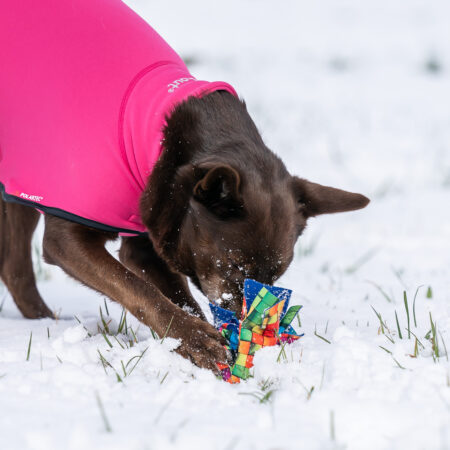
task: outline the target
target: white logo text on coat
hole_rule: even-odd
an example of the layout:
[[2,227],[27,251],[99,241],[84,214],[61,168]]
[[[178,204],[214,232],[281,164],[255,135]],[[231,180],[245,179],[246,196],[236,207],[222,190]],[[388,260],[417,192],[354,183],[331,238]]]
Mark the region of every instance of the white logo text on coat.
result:
[[175,80],[166,86],[169,88],[168,91],[170,93],[174,92],[181,84],[194,80],[196,79],[193,77],[185,77]]

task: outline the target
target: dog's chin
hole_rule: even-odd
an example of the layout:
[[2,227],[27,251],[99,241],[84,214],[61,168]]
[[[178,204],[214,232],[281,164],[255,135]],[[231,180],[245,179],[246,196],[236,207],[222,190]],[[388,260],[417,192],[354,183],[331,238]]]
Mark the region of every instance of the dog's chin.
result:
[[218,305],[223,308],[228,309],[239,314],[240,314],[242,308],[243,294],[243,279],[227,280],[226,276],[216,273],[210,274],[207,276],[196,273],[190,273],[189,277],[191,281],[197,288],[210,302]]
[[242,295],[234,295],[230,293],[226,292],[219,297],[219,299],[215,301],[223,308],[230,310],[238,314],[241,312],[242,306]]
[[209,301],[218,305],[223,308],[228,309],[237,313],[240,313],[242,306],[242,302],[243,296],[242,289],[237,285],[232,288],[225,288],[222,283],[217,284],[205,281],[203,282],[199,279],[199,286],[202,293],[207,297]]

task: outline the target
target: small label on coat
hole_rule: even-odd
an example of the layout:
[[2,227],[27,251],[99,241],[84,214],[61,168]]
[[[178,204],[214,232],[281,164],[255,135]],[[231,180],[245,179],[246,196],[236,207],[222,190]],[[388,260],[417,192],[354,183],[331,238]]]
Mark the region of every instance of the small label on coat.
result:
[[20,192],[20,197],[30,201],[37,202],[41,202],[43,198],[42,196],[34,195],[30,195],[22,192],[21,194]]

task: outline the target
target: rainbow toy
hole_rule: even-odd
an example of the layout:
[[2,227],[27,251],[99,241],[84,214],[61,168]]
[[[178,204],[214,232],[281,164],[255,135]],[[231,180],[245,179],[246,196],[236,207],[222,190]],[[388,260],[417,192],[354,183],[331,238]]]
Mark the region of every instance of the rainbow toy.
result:
[[222,308],[216,304],[211,303],[210,308],[214,317],[214,325],[227,340],[227,348],[232,354],[234,363],[230,366],[222,363],[217,363],[224,380],[233,384],[249,378],[249,370],[253,365],[254,353],[261,348],[292,342],[303,336],[296,333],[291,324],[302,306],[293,306],[289,308],[289,301],[292,290],[266,285],[247,278],[244,283],[244,296],[241,317],[240,321],[234,312]]

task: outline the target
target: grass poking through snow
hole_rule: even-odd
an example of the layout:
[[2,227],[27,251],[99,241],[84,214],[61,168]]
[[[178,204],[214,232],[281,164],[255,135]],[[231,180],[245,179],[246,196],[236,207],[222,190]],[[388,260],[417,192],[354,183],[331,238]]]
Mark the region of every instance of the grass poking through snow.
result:
[[314,335],[325,342],[329,344],[331,344],[331,342],[329,340],[322,336],[318,334],[316,330],[314,331]]
[[30,332],[30,335],[28,345],[27,353],[26,357],[26,361],[29,361],[31,352],[32,340],[32,332]]
[[163,343],[169,331],[172,324],[172,323],[174,316],[171,317],[173,318],[171,318],[167,328],[161,340],[161,344]]
[[[432,357],[435,362],[439,362],[440,358],[445,357],[448,361],[448,353],[446,345],[442,335],[438,329],[437,323],[433,320],[432,313],[429,311],[429,327],[419,326],[417,321],[416,310],[416,302],[421,285],[415,291],[412,307],[412,321],[411,320],[411,310],[406,290],[403,291],[404,320],[406,320],[406,327],[402,328],[402,319],[395,309],[394,314],[397,334],[391,332],[386,322],[373,306],[371,306],[379,321],[379,326],[378,330],[379,334],[383,334],[394,345],[397,339],[403,341],[413,341],[413,348],[409,356],[415,358],[429,354],[426,347],[418,336],[421,330],[427,330],[423,337],[430,343]],[[402,369],[406,369],[394,357],[392,351],[383,346],[379,345],[382,350],[390,354],[397,366]],[[428,299],[432,299],[432,288],[428,287],[425,297]],[[415,332],[412,331],[412,322],[414,323]],[[402,333],[403,328],[407,333]],[[378,289],[383,292],[381,288]]]
[[334,412],[332,409],[330,412],[330,437],[331,441],[335,442],[336,441],[335,422]]
[[404,292],[404,302],[406,314],[407,320],[408,339],[410,339],[411,338],[410,323],[409,304],[408,306],[407,294],[405,290]]
[[397,328],[398,335],[400,339],[404,339],[403,338],[400,327],[398,318],[397,311],[395,311],[395,316]]
[[392,297],[387,294],[382,288],[382,287],[377,284],[376,283],[369,280],[367,280],[367,282],[374,286],[382,295],[389,303],[393,303],[393,301]]
[[373,248],[371,249],[365,253],[352,264],[343,271],[347,274],[352,274],[357,272],[360,268],[374,257],[378,250],[379,249]]
[[96,400],[99,410],[101,416],[106,432],[111,433],[112,433],[112,429],[109,421],[106,415],[106,413],[102,402],[100,397],[98,393],[96,392],[95,394]]
[[274,388],[274,381],[270,378],[261,381],[258,385],[259,391],[249,392],[242,392],[238,395],[250,396],[256,399],[260,404],[264,404],[268,403],[272,400],[275,393],[277,389]]
[[419,290],[424,286],[420,285],[422,286],[418,286],[415,293],[413,301],[413,318],[415,327],[417,328],[416,311],[415,304],[416,306],[416,300]]

